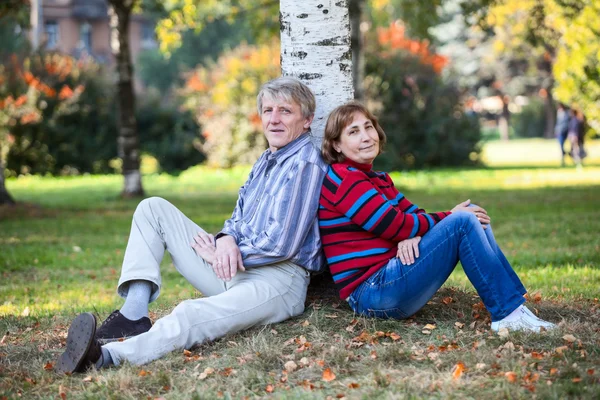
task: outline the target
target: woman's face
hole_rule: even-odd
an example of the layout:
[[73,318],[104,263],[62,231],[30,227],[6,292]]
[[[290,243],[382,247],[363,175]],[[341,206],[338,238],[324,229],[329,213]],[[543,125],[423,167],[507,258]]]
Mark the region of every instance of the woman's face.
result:
[[347,158],[355,162],[363,164],[371,164],[379,153],[379,138],[378,133],[373,124],[363,113],[357,111],[354,113],[352,122],[344,128],[337,142],[333,144],[334,149],[342,154]]

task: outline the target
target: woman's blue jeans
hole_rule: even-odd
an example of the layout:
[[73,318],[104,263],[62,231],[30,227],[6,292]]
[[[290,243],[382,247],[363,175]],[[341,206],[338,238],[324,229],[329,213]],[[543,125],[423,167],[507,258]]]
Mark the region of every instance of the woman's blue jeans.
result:
[[403,265],[398,258],[392,258],[386,265],[355,289],[348,299],[350,306],[356,313],[371,317],[404,319],[411,316],[424,306],[443,284],[460,261],[468,278],[474,286],[491,316],[492,321],[501,320],[525,302],[524,295],[526,290],[497,244],[490,225],[484,230],[476,216],[469,212],[456,212],[445,218],[424,235],[419,244],[419,256],[412,265]]

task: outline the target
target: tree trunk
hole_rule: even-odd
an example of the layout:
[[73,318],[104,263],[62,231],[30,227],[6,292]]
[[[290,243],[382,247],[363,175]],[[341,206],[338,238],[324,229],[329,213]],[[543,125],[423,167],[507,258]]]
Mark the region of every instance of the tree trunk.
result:
[[363,44],[361,28],[362,17],[364,4],[364,0],[349,0],[349,12],[351,31],[351,42],[353,71],[353,77],[354,97],[356,100],[363,101],[364,97],[363,81],[364,77],[364,67]]
[[124,186],[121,196],[126,198],[144,196],[144,191],[142,185],[140,170],[140,160],[139,139],[137,131],[135,115],[135,97],[133,87],[133,69],[128,36],[130,19],[135,0],[109,0],[110,5],[111,29],[111,45],[116,61],[116,66],[118,78],[118,127],[119,131],[118,138],[118,154],[122,161],[122,171],[124,178]]
[[498,125],[501,140],[505,141],[509,141],[509,126],[510,112],[508,107],[509,103],[508,95],[505,95],[500,98],[502,98],[502,110],[499,118]]
[[7,205],[5,204],[13,205],[16,203],[9,193],[6,188],[5,183],[4,170],[5,172],[4,164],[3,166],[1,160],[0,163],[0,205]]
[[546,95],[544,98],[545,122],[544,135],[545,138],[553,138],[555,135],[554,131],[556,123],[556,106],[552,94],[552,87],[546,89]]
[[316,139],[316,145],[320,147],[327,116],[333,108],[353,99],[352,62],[352,54],[350,46],[350,28],[348,0],[280,0],[281,44],[281,59],[282,75],[297,77],[310,87],[316,96],[317,107],[312,129]]

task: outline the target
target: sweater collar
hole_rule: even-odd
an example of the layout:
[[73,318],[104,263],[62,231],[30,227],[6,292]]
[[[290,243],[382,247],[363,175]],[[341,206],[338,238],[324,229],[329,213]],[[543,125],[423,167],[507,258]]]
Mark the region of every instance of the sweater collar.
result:
[[345,160],[340,163],[342,164],[351,167],[355,168],[364,172],[370,172],[372,169],[372,163],[366,164],[356,162],[346,158]]

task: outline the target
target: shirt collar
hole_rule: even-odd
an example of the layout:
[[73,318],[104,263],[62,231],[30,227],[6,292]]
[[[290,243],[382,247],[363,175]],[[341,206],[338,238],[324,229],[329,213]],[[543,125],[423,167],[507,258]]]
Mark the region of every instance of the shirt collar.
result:
[[353,167],[364,172],[370,172],[372,169],[372,163],[367,164],[355,162],[347,158],[345,160],[340,163],[342,164],[351,167]]
[[297,151],[308,143],[310,143],[311,137],[311,130],[309,129],[291,142],[279,149],[274,153],[269,150],[270,149],[266,150],[267,156],[267,160],[274,160],[278,163],[282,162],[289,157],[297,152]]

